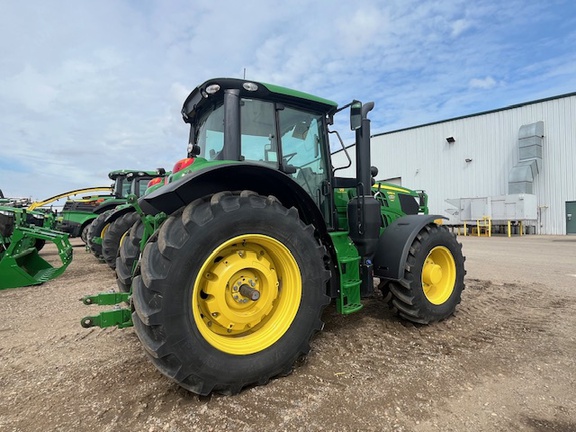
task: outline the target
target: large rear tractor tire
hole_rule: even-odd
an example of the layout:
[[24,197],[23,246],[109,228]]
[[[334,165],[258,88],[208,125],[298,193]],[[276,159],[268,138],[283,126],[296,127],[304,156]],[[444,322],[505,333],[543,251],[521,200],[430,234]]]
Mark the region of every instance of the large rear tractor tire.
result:
[[464,263],[465,259],[462,254],[462,245],[457,242],[455,235],[449,232],[446,227],[431,223],[427,225],[418,233],[411,246],[407,259],[403,278],[398,281],[392,281],[387,284],[391,295],[389,303],[394,310],[403,318],[419,324],[427,324],[445,319],[452,315],[461,300],[461,295],[464,288],[464,278],[465,274]]
[[212,392],[235,394],[247,386],[264,384],[276,376],[290,374],[296,360],[310,351],[309,342],[314,333],[322,329],[321,313],[330,300],[326,293],[326,284],[331,274],[324,262],[325,250],[315,238],[313,227],[304,225],[295,208],[285,209],[275,197],[264,197],[248,191],[238,193],[222,192],[190,204],[179,214],[172,215],[146,245],[140,263],[140,272],[133,279],[134,323],[137,334],[151,360],[162,373],[196,394],[206,395]]
[[87,244],[90,250],[98,259],[103,260],[102,249],[102,243],[95,243],[93,240],[97,237],[101,239],[105,236],[106,232],[109,227],[109,224],[106,224],[106,219],[112,210],[107,210],[96,217],[92,222],[89,227],[87,235]]
[[139,259],[140,251],[140,242],[142,238],[144,226],[140,220],[138,219],[127,232],[124,239],[120,245],[118,257],[116,259],[116,279],[120,292],[130,292],[132,281],[133,271],[135,262]]
[[113,271],[116,267],[116,261],[121,243],[122,243],[127,232],[139,218],[139,215],[135,212],[130,212],[118,218],[118,219],[111,223],[102,239],[102,255],[104,260]]

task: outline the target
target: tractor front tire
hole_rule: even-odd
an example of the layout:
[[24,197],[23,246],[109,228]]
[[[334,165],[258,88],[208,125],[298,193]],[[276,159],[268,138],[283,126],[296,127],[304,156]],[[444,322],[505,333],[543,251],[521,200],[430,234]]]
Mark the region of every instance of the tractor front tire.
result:
[[389,304],[402,318],[420,324],[427,324],[445,319],[452,315],[460,302],[464,284],[465,270],[461,244],[457,242],[455,235],[449,232],[446,227],[431,223],[422,228],[413,241],[404,268],[404,275],[401,280],[388,282],[388,286],[391,296]]
[[91,224],[91,223],[93,220],[84,225],[81,229],[80,236],[81,240],[83,241],[85,245],[88,245],[88,234]]
[[127,232],[139,218],[139,215],[135,212],[130,212],[118,218],[118,219],[111,223],[102,239],[102,255],[104,260],[113,271],[116,267],[116,261],[121,243],[123,243],[125,235]]
[[313,226],[301,222],[296,208],[286,209],[276,198],[261,196],[249,191],[239,193],[223,192],[193,202],[167,220],[146,245],[140,263],[140,272],[133,279],[134,323],[137,334],[151,360],[162,373],[196,394],[206,395],[212,392],[235,394],[247,386],[265,384],[273,377],[290,373],[296,360],[309,353],[311,337],[323,327],[321,315],[330,298],[325,293],[330,273],[325,264],[325,250],[315,238]]
[[93,238],[99,237],[101,240],[105,235],[109,225],[105,223],[106,219],[112,210],[108,210],[98,215],[94,220],[93,220],[88,229],[87,236],[87,244],[90,250],[97,258],[101,260],[103,259],[102,250],[102,244],[93,242]]
[[120,291],[128,293],[131,287],[134,265],[139,258],[140,252],[140,244],[143,234],[144,226],[140,219],[138,219],[127,232],[125,237],[120,245],[118,257],[116,259],[116,280]]

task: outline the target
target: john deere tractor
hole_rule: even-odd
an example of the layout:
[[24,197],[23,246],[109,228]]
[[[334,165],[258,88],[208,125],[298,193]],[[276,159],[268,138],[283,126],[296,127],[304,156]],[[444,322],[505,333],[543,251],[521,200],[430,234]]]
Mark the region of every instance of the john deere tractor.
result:
[[[278,86],[236,79],[212,79],[198,86],[187,98],[182,109],[183,120],[191,126],[187,159],[180,162],[163,187],[133,202],[142,216],[142,254],[136,265],[129,293],[104,293],[83,298],[85,304],[118,304],[115,309],[82,319],[82,326],[133,326],[151,361],[164,374],[192,392],[203,395],[215,392],[234,394],[246,386],[264,384],[272,378],[290,373],[296,360],[309,352],[312,335],[323,328],[322,312],[332,299],[342,315],[362,310],[362,298],[373,294],[376,279],[393,309],[401,318],[424,325],[452,316],[464,290],[464,258],[455,236],[438,223],[442,216],[425,214],[425,195],[372,181],[377,172],[370,164],[370,112],[374,104],[355,101],[340,108],[333,101]],[[356,176],[350,179],[337,176],[330,159],[329,130],[335,115],[348,107],[350,112],[350,124],[356,138]]]
[[[132,222],[128,224],[114,224],[114,229],[112,235],[106,236],[108,229],[113,228],[111,224],[117,218],[111,218],[117,208],[125,205],[127,197],[131,195],[139,197],[146,191],[148,182],[160,173],[164,173],[164,169],[160,168],[153,171],[131,170],[121,170],[110,173],[109,176],[115,180],[115,193],[116,199],[105,201],[93,210],[94,214],[94,218],[88,227],[86,238],[87,246],[96,257],[110,264],[115,261],[120,239],[126,230],[131,226]],[[114,239],[106,245],[103,242],[106,237]],[[123,222],[127,221],[129,218],[123,218]]]
[[[117,205],[124,204],[127,196],[131,193],[132,181],[136,178],[144,177],[150,179],[155,175],[155,171],[151,172],[139,170],[115,170],[108,174],[109,178],[114,181],[113,185],[109,188],[105,188],[99,187],[95,188],[85,189],[86,191],[109,190],[110,194],[99,194],[86,196],[80,199],[69,199],[65,204],[60,214],[59,218],[58,229],[69,234],[71,238],[80,236],[86,244],[88,241],[88,231],[93,221],[101,214],[109,210],[114,209]],[[143,180],[144,189],[148,180]],[[141,190],[137,187],[136,191]],[[66,196],[71,193],[66,193]]]
[[[116,269],[116,265],[119,249],[123,242],[127,232],[136,222],[140,221],[140,216],[133,205],[126,203],[104,213],[102,217],[102,221],[100,225],[102,228],[100,240],[101,248],[101,256],[111,269]],[[155,172],[156,177],[151,177],[151,171],[148,171],[146,175],[135,177],[133,181],[129,198],[135,199],[154,190],[158,187],[164,184],[164,176],[167,174],[163,168],[158,168]],[[98,225],[98,218],[92,225]],[[95,238],[90,241],[95,242]]]

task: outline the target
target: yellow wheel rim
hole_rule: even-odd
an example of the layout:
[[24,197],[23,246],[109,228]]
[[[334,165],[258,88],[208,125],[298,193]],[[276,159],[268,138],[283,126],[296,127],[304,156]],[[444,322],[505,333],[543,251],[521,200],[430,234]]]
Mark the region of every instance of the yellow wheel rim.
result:
[[192,304],[193,316],[197,327],[204,339],[217,349],[226,353],[237,355],[248,355],[264,350],[278,341],[291,326],[300,306],[302,281],[298,264],[289,250],[277,240],[264,235],[250,234],[236,237],[223,243],[212,252],[201,268],[194,285]]
[[119,251],[123,244],[125,239],[129,234],[130,229],[128,229],[121,237],[119,243]]
[[454,289],[456,278],[456,267],[454,259],[451,252],[445,246],[437,246],[431,250],[426,259],[422,271],[422,284],[425,296],[433,304],[440,305],[447,301]]
[[110,224],[106,224],[101,231],[100,235],[100,239],[101,238],[103,239],[110,226]]

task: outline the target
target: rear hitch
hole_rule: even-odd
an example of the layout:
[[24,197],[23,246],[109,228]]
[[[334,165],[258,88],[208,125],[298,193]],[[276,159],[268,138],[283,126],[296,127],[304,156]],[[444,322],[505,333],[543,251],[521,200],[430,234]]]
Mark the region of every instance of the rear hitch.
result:
[[85,305],[115,305],[124,302],[129,302],[130,298],[130,294],[111,291],[109,292],[104,292],[94,295],[87,295],[80,299]]
[[116,326],[120,329],[133,326],[131,315],[131,310],[117,306],[112,310],[104,311],[97,315],[84,317],[81,321],[81,325],[83,328],[98,327],[104,328]]
[[106,328],[116,326],[120,329],[133,326],[132,319],[132,313],[131,308],[121,307],[119,303],[130,303],[130,294],[111,291],[92,295],[85,296],[79,300],[86,305],[115,305],[115,307],[111,310],[101,312],[97,315],[84,317],[81,321],[81,326],[85,328],[96,327]]

